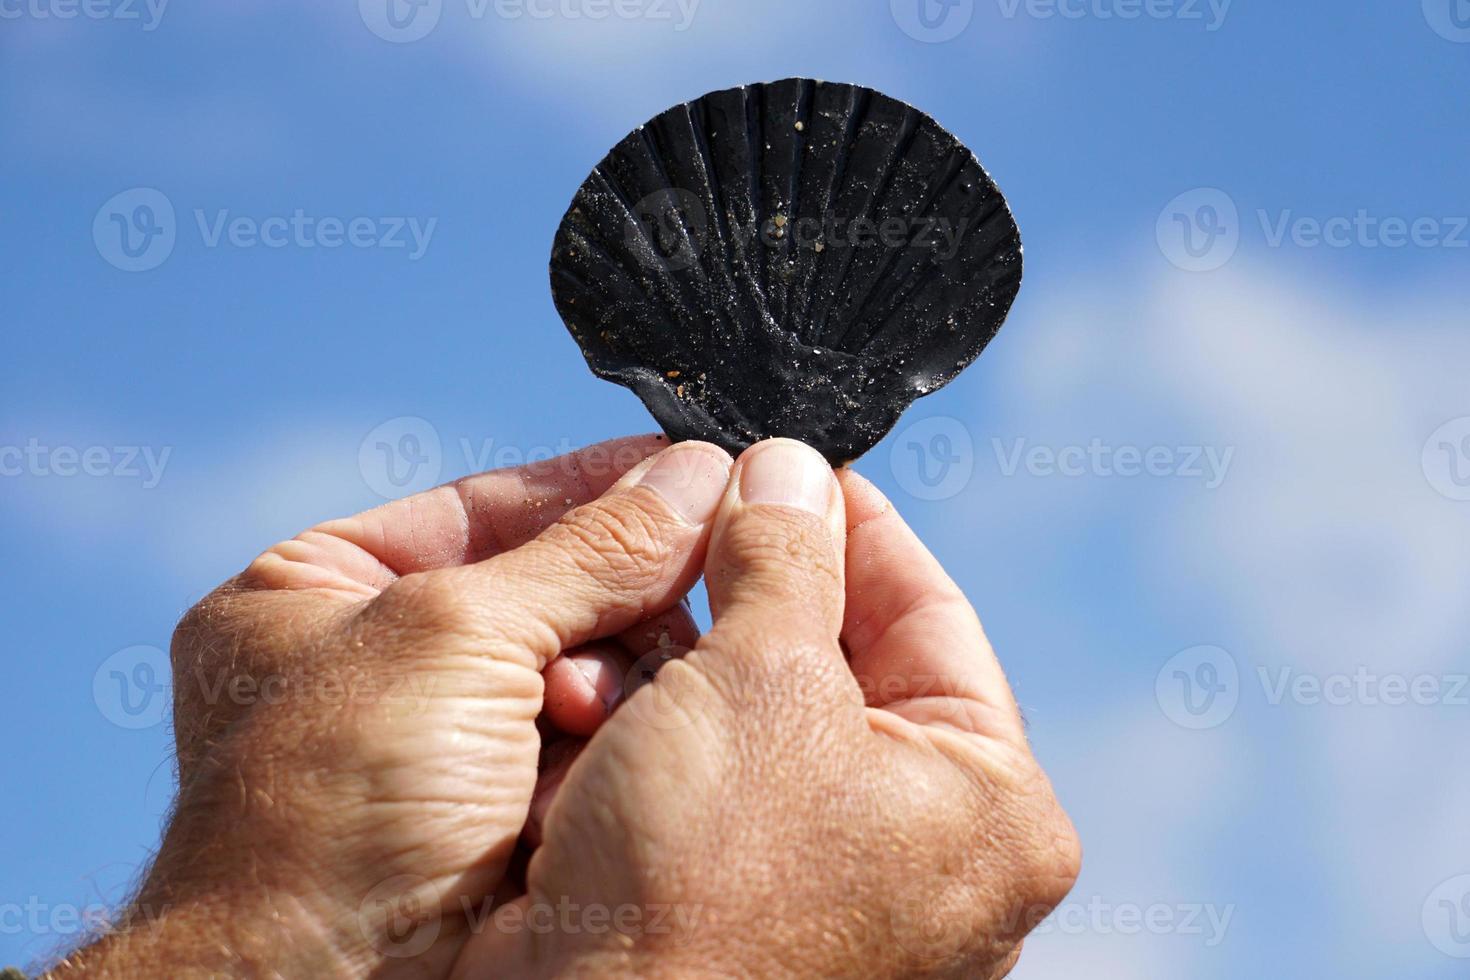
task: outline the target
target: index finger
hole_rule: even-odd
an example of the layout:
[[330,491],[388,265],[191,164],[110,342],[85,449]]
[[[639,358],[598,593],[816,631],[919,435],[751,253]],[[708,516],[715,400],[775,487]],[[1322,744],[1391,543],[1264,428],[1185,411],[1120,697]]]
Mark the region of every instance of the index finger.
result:
[[999,663],[967,598],[874,484],[846,468],[838,474],[846,502],[848,529],[846,566],[847,600],[841,636],[850,654],[850,666],[870,706],[888,709],[919,723],[941,722],[979,734],[1025,738],[1019,710]]
[[[637,464],[670,444],[666,436],[653,434],[612,439],[561,456],[516,467],[475,474],[349,517],[327,521],[271,549],[262,559],[286,564],[292,574],[272,575],[268,581],[291,586],[350,586],[370,593],[382,590],[398,578],[412,573],[475,563],[528,543],[572,509],[598,498]],[[259,561],[252,572],[269,572]]]

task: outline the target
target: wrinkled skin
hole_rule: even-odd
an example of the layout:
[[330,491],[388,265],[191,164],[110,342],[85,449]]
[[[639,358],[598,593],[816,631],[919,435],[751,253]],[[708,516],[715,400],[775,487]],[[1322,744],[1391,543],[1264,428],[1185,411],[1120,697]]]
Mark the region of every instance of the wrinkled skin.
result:
[[[876,489],[852,472],[834,475],[813,451],[782,439],[757,445],[734,463],[716,447],[650,437],[617,441],[518,471],[484,474],[315,529],[273,547],[186,615],[173,642],[180,795],[160,853],[126,921],[57,968],[60,975],[458,976],[1004,976],[1024,936],[1071,888],[1080,858],[1076,836],[1028,747],[1015,703],[969,603]],[[705,574],[715,625],[701,638],[680,599]]]

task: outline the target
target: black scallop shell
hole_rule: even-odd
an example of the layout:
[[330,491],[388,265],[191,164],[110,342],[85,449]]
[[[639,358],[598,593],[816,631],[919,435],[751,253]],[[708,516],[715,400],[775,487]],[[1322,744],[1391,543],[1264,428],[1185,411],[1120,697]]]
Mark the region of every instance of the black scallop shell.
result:
[[596,375],[633,388],[672,439],[707,439],[734,453],[761,439],[783,435],[810,443],[836,466],[857,458],[882,439],[913,399],[941,388],[974,360],[1000,327],[1019,288],[1023,266],[1019,233],[1005,200],[972,152],[925,114],[897,100],[861,86],[796,78],[718,91],[665,111],[630,134],[611,150],[580,187],[555,236],[550,266],[555,305]]

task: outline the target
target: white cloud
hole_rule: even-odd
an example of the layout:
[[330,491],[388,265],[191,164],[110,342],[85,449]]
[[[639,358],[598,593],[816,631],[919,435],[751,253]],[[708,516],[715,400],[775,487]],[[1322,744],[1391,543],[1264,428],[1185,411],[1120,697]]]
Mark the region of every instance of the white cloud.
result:
[[[984,519],[991,546],[1019,557],[1014,576],[1041,580],[1072,529],[1103,527],[1116,518],[1137,529],[1138,552],[1118,558],[1137,579],[1140,615],[1182,589],[1207,611],[1196,643],[1216,642],[1225,626],[1242,671],[1241,708],[1225,727],[1205,733],[1180,732],[1162,723],[1123,746],[1098,734],[1149,728],[1147,694],[1113,703],[1118,716],[1060,732],[1049,717],[1047,758],[1062,796],[1078,814],[1089,851],[1079,896],[1172,892],[1207,874],[1251,857],[1216,845],[1222,819],[1234,827],[1231,848],[1270,812],[1291,820],[1255,859],[1305,838],[1316,848],[1298,856],[1307,886],[1343,896],[1311,922],[1312,935],[1347,938],[1321,961],[1355,973],[1375,962],[1373,948],[1396,949],[1401,962],[1440,962],[1420,929],[1420,903],[1439,880],[1470,871],[1470,840],[1464,832],[1470,789],[1463,777],[1463,705],[1270,703],[1257,668],[1314,675],[1430,676],[1447,695],[1470,668],[1470,506],[1438,494],[1420,467],[1424,441],[1442,422],[1470,414],[1464,369],[1470,358],[1463,303],[1433,288],[1367,299],[1350,287],[1257,265],[1246,256],[1211,275],[1166,274],[1135,293],[1108,285],[1084,286],[1046,300],[1007,327],[1006,372],[992,371],[1003,391],[987,393],[992,428],[1056,446],[1099,437],[1136,444],[1187,442],[1236,447],[1228,479],[1215,492],[1163,479],[993,477],[983,479],[983,507],[1016,519]],[[1185,970],[1178,938],[1088,936],[1041,937],[1023,962],[1022,976],[1196,976],[1224,960],[1204,959]],[[1300,786],[1284,800],[1267,801],[1246,787],[1223,799],[1192,777],[1218,765],[1198,752],[1223,738],[1235,746],[1236,783]],[[1246,894],[1257,906],[1250,931],[1280,910],[1270,881],[1255,879]],[[956,524],[976,526],[981,489],[973,488],[947,514]],[[1137,652],[1114,669],[1146,684]],[[1204,800],[1201,810],[1184,812],[1178,800]]]

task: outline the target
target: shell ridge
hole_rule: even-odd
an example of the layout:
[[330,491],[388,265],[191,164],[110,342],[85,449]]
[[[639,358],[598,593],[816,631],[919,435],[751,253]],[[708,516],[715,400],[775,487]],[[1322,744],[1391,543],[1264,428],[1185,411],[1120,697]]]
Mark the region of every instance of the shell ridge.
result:
[[[922,116],[906,105],[899,137],[891,154],[868,196],[863,211],[874,218],[922,127]],[[849,291],[843,305],[844,309],[862,310],[881,273],[899,259],[899,249],[881,249],[876,267],[854,284],[848,283],[848,275],[854,260],[853,250],[849,250],[839,283],[862,291],[855,296]],[[827,336],[832,332],[825,322],[819,330],[822,340],[821,346],[845,350],[844,340],[859,318],[854,317],[850,320],[838,316],[835,328],[840,331],[836,336]],[[826,312],[830,319],[831,308]]]
[[750,196],[750,212],[752,219],[750,240],[755,259],[752,270],[757,291],[763,301],[763,308],[768,312],[769,291],[768,264],[770,250],[762,246],[760,236],[765,217],[761,190],[763,175],[763,139],[761,135],[765,85],[741,88],[744,120],[744,132],[750,164],[747,175],[747,191]]
[[788,219],[794,230],[788,237],[789,244],[783,255],[791,265],[793,274],[785,278],[785,288],[778,326],[783,333],[792,333],[791,320],[795,299],[794,293],[796,277],[794,273],[800,259],[800,246],[796,231],[801,202],[801,185],[809,142],[805,130],[810,113],[812,92],[815,86],[811,79],[802,79],[798,85],[796,95],[792,161],[788,180],[787,199]]
[[[960,231],[953,255],[948,260],[936,261],[931,253],[920,270],[914,272],[899,294],[894,296],[891,306],[877,318],[877,325],[862,344],[863,350],[887,335],[887,329],[909,305],[909,301],[925,289],[953,263],[962,263],[967,244],[973,243],[976,237],[999,216],[1010,218],[1010,213],[1001,194],[981,167],[980,171],[986,182],[988,192],[993,192],[994,203],[976,220],[971,220]],[[936,197],[936,201],[942,196],[946,186]],[[964,173],[963,164],[957,176]]]
[[[706,270],[710,291],[710,306],[730,325],[726,343],[740,334],[739,325],[724,303],[715,302],[716,293],[728,296],[734,293],[734,278],[730,260],[729,234],[726,227],[714,163],[708,146],[707,123],[702,106],[697,103],[685,103],[680,106],[689,127],[694,154],[692,162],[703,181],[703,200],[708,211],[707,224],[713,228],[718,247],[713,253],[719,257],[718,268],[707,254],[708,245],[698,258],[702,265],[707,263]],[[723,277],[718,276],[716,272],[723,272]]]
[[[816,347],[837,347],[828,336],[828,322],[840,302],[846,306],[852,295],[842,295],[842,287],[848,285],[848,275],[857,259],[857,247],[842,248],[842,258],[830,289],[826,289],[826,301],[819,315],[811,317],[811,329]],[[881,197],[881,191],[897,168],[898,158],[902,150],[906,150],[907,144],[901,146],[899,141],[894,141],[894,146],[885,155],[882,165],[875,174],[876,178],[861,198],[861,203],[846,220],[853,220],[859,212],[865,217],[872,216]],[[913,112],[912,107],[904,106],[903,118],[900,123],[900,135]]]
[[[729,220],[730,236],[726,257],[731,273],[734,292],[745,300],[744,304],[754,319],[763,321],[769,318],[767,301],[756,275],[760,257],[751,258],[751,246],[758,246],[753,235],[746,234],[747,229],[741,227],[739,209],[742,204],[748,205],[752,222],[758,205],[752,201],[743,201],[739,195],[742,183],[748,183],[748,173],[745,180],[732,182],[726,194],[726,181],[721,171],[714,134],[709,135],[710,158],[714,164],[715,185],[721,188],[722,209]],[[724,138],[729,149],[733,152],[736,148],[735,141],[727,134]],[[749,164],[750,144],[747,131],[744,143]],[[745,112],[746,101],[742,93],[740,106],[742,117]],[[705,118],[706,127],[711,123],[707,112]],[[725,95],[733,89],[711,95]]]
[[[908,296],[918,287],[920,280],[919,269],[923,267],[938,268],[933,252],[925,252],[898,275],[902,264],[897,254],[881,268],[881,281],[876,281],[870,295],[887,298],[875,315],[855,319],[848,329],[866,325],[867,329],[852,337],[843,336],[842,343],[845,348],[860,351],[866,350],[874,336],[896,311],[904,306]],[[911,217],[918,219],[927,218],[943,195],[964,175],[967,166],[974,158],[962,148],[958,148],[927,189],[925,198]],[[914,238],[929,231],[916,221],[913,231]],[[887,280],[896,276],[899,282],[891,286]]]
[[[659,146],[653,126],[645,126],[640,129],[640,137],[650,162],[662,187],[673,188],[673,183],[664,164],[662,148]],[[697,249],[703,248],[689,227],[682,209],[674,209],[686,246]],[[693,262],[686,267],[694,279],[702,281],[706,272],[700,262]]]
[[[621,185],[611,173],[600,167],[593,172],[599,174],[608,192],[618,204],[624,215],[624,228],[637,228],[637,234],[653,256],[659,255],[658,249],[649,236],[648,231],[641,221],[637,220],[636,212],[631,206]],[[656,262],[650,264],[658,271],[654,279],[662,284],[664,291],[674,297],[682,298],[682,286],[667,268]],[[680,340],[674,340],[683,353],[687,353],[687,346]],[[627,272],[634,282],[640,281],[641,277],[631,271]],[[681,312],[681,302],[674,302],[676,314]]]
[[[865,119],[870,101],[865,90],[853,86],[851,91],[841,150],[836,156],[834,169],[830,180],[826,200],[822,209],[824,231],[826,226],[825,219],[839,194],[846,176],[846,162],[862,123]],[[811,302],[813,290],[809,279],[804,290],[805,304],[802,313],[803,326],[802,339],[810,346],[815,346],[814,324],[818,321],[812,316]],[[823,279],[832,249],[825,249],[816,257],[812,279],[820,283]]]
[[[710,326],[710,345],[721,355],[738,345],[740,326],[734,310],[719,299],[731,294],[730,277],[727,264],[718,257],[728,257],[727,239],[718,204],[718,190],[711,173],[711,164],[706,154],[694,113],[697,107],[684,103],[659,116],[657,122],[656,144],[661,157],[679,162],[683,179],[693,186],[677,188],[695,196],[704,213],[703,236],[696,254],[701,308],[695,312],[697,317],[706,318]],[[691,152],[686,160],[681,160],[664,148],[678,145],[686,136]],[[675,185],[674,176],[665,169],[664,181],[671,187]]]

